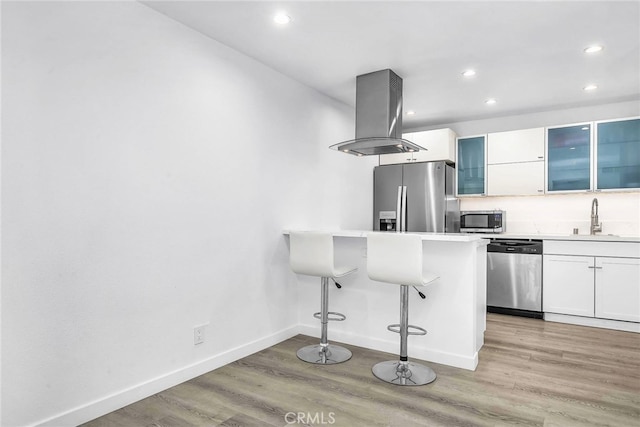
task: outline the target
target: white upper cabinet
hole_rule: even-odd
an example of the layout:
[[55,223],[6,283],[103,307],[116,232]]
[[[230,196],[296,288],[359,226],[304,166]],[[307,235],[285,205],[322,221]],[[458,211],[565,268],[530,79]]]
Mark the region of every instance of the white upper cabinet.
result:
[[417,132],[404,133],[402,137],[428,150],[422,151],[411,153],[403,153],[380,155],[380,165],[417,162],[435,161],[439,161],[443,160],[453,162],[455,161],[455,143],[457,135],[451,129],[446,128],[442,129]]
[[628,119],[596,123],[596,140],[594,153],[596,158],[596,167],[594,171],[595,187],[597,191],[605,190],[636,189],[640,188],[640,118]]
[[545,145],[545,129],[543,128],[537,128],[495,133],[489,133],[487,141],[487,162],[489,165],[494,164],[515,163],[537,161],[544,161]]
[[457,138],[456,169],[457,180],[456,196],[482,196],[486,195],[486,181],[487,177],[486,170],[486,135],[479,135],[475,136]]
[[589,256],[550,255],[545,253],[543,257],[543,312],[590,317],[594,317],[594,307],[595,303],[594,290],[594,258]]
[[492,196],[521,195],[544,195],[544,170],[545,128],[529,129],[488,134],[487,141],[487,195]]
[[585,123],[547,128],[547,192],[562,192],[623,190],[627,189],[636,190],[640,187],[640,118],[633,118],[598,122],[594,123]]
[[592,153],[592,127],[590,123],[571,125],[547,128],[547,145],[546,192],[588,191],[592,189],[591,171]]
[[506,163],[504,164],[489,164],[487,167],[487,195],[492,196],[519,195],[544,195],[544,161],[538,161],[536,162]]

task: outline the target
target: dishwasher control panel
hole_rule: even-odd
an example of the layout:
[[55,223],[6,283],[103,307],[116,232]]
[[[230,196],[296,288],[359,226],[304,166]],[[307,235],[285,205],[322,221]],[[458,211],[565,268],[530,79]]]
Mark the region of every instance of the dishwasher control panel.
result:
[[534,254],[542,254],[542,246],[543,244],[541,240],[508,239],[492,239],[487,249],[488,252],[511,253]]

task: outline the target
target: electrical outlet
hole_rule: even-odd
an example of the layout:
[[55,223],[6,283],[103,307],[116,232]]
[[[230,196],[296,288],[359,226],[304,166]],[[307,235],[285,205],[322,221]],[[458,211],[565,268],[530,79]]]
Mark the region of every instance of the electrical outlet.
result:
[[205,324],[206,325],[202,325],[194,327],[193,331],[194,335],[194,345],[196,345],[204,343],[205,339],[205,330],[207,325]]

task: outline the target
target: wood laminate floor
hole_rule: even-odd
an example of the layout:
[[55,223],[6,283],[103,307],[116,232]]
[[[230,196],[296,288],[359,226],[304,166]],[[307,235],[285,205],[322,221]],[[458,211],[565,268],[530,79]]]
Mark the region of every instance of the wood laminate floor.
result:
[[[85,424],[89,427],[112,426],[247,426],[326,425],[353,427],[368,426],[621,426],[640,426],[640,334],[562,324],[488,313],[485,344],[480,353],[477,371],[470,371],[429,363],[439,376],[433,384],[417,387],[401,387],[381,382],[371,375],[371,366],[380,361],[395,359],[394,355],[352,346],[353,359],[340,365],[318,366],[298,361],[295,350],[305,345],[317,343],[317,339],[301,335],[157,394]],[[411,357],[411,341],[420,338],[412,337],[408,343]]]

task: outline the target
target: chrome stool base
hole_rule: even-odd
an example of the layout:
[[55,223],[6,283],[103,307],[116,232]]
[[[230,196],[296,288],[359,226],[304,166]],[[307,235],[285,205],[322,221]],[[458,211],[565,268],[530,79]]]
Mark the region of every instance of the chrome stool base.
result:
[[373,366],[372,372],[378,379],[392,384],[405,386],[416,385],[424,385],[433,382],[436,378],[435,372],[430,368],[420,364],[409,362],[404,362],[397,360],[381,362]]
[[321,320],[321,335],[319,344],[306,346],[297,351],[297,355],[300,360],[310,363],[316,364],[327,365],[341,363],[349,360],[352,356],[351,351],[341,346],[329,344],[327,337],[327,329],[329,321],[342,321],[346,319],[344,315],[340,313],[328,311],[328,277],[321,277],[321,311],[317,313],[313,316]]
[[347,361],[353,356],[349,349],[336,345],[330,344],[325,345],[317,344],[304,347],[297,351],[297,357],[303,361],[310,363],[327,365],[341,363]]

